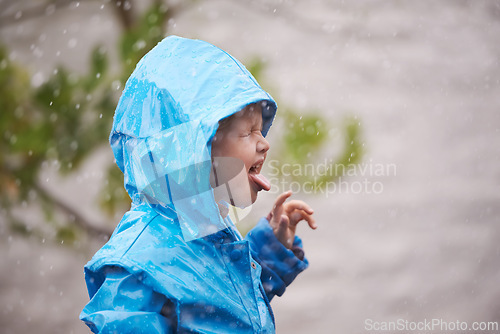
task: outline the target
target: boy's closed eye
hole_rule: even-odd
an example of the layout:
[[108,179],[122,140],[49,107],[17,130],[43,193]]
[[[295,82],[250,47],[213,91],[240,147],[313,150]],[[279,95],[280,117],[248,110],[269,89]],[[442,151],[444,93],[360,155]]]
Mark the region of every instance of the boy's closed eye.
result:
[[262,136],[261,131],[259,130],[255,130],[251,132],[246,136],[249,137],[253,135]]
[[256,128],[254,129],[253,129],[241,132],[243,137],[248,137],[253,134],[263,135],[262,134],[262,128]]

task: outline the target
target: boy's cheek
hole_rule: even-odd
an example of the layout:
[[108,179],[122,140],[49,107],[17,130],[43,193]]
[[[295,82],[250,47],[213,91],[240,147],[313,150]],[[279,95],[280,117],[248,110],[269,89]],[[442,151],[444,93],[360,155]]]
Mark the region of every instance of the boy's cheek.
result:
[[238,207],[246,207],[252,204],[255,200],[254,195],[251,189],[246,168],[242,160],[232,157],[213,157],[213,166],[210,178],[210,183],[214,191],[216,199],[220,200],[222,199],[227,201]]
[[221,185],[230,181],[236,177],[243,172],[246,174],[245,164],[242,160],[234,157],[221,156],[217,156],[212,158],[212,169],[213,177],[217,180],[217,185]]

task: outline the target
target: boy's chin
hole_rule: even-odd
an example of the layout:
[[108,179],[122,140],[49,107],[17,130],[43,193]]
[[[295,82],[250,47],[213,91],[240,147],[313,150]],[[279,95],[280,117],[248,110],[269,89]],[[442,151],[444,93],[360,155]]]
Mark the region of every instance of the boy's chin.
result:
[[231,205],[232,205],[241,209],[244,209],[254,204],[256,200],[256,197],[254,200],[253,197],[251,201],[241,201],[235,200],[237,201],[231,200]]
[[258,192],[253,192],[252,190],[251,199],[251,204],[255,203],[255,200],[256,202],[258,196]]
[[258,193],[251,191],[251,192],[250,196],[242,196],[240,197],[238,196],[234,198],[231,198],[231,205],[240,208],[240,209],[244,209],[254,204],[257,199]]

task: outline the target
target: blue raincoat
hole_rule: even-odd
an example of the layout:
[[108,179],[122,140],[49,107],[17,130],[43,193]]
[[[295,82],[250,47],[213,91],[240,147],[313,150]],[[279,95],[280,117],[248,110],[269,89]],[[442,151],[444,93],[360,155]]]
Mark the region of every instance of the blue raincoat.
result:
[[99,250],[85,267],[85,277],[90,299],[79,317],[96,333],[275,333],[274,319],[269,301],[276,295],[281,296],[285,289],[308,264],[300,251],[301,241],[296,236],[293,251],[284,247],[275,237],[268,221],[263,217],[243,240],[229,218],[221,216],[209,183],[211,142],[220,120],[242,109],[248,104],[260,102],[263,107],[263,135],[267,135],[276,111],[276,103],[258,84],[244,66],[224,51],[206,42],[172,36],[163,40],[140,61],[127,83],[116,110],[110,141],[119,168],[123,171],[125,186],[132,200],[132,207],[124,216],[108,242]]

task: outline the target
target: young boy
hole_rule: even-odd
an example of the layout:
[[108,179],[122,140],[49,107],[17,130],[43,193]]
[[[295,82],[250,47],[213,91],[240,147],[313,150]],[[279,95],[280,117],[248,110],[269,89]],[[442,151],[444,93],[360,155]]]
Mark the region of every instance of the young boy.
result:
[[269,301],[276,295],[281,296],[285,289],[308,264],[294,230],[299,221],[306,220],[311,228],[316,228],[311,208],[302,201],[286,201],[291,191],[279,195],[270,213],[243,239],[227,215],[228,205],[245,207],[256,201],[258,191],[271,189],[269,182],[260,172],[270,146],[265,138],[276,112],[276,104],[241,64],[225,52],[205,42],[172,36],[163,40],[140,61],[127,83],[116,110],[110,141],[118,166],[124,173],[125,186],[132,200],[132,207],[124,216],[106,245],[98,251],[85,267],[85,274],[90,300],[79,317],[96,333],[275,333],[274,319]]

